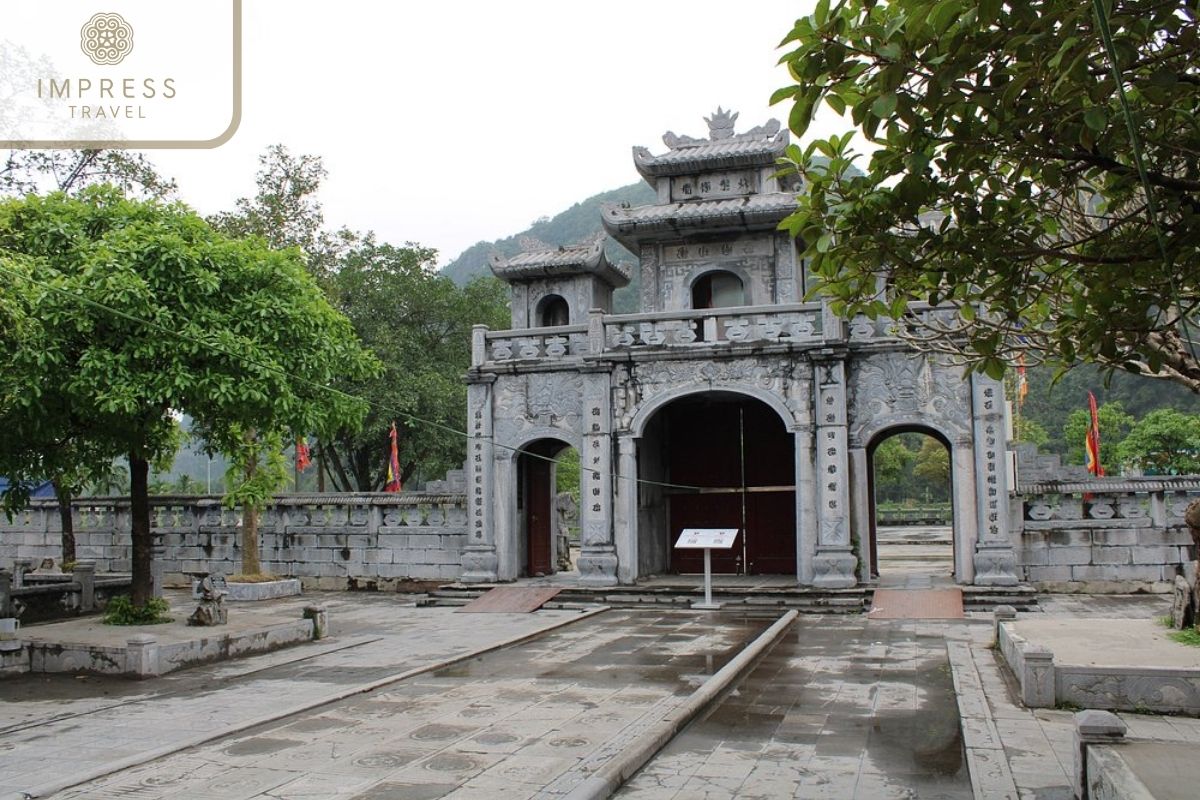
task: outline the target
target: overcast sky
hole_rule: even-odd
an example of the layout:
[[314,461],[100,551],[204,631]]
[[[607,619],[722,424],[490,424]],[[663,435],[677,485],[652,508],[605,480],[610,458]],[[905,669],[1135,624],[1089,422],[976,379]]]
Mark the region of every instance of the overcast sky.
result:
[[[811,0],[687,0],[611,0],[602,4],[539,0],[381,3],[376,0],[247,0],[244,24],[244,111],[240,129],[229,144],[207,151],[159,151],[150,155],[163,172],[178,178],[183,198],[205,214],[230,207],[236,197],[252,193],[258,155],[273,142],[322,157],[330,174],[321,196],[329,225],[374,230],[387,242],[415,241],[439,249],[443,264],[471,244],[511,234],[590,195],[638,180],[629,149],[636,144],[661,153],[663,131],[707,136],[704,118],[719,105],[740,112],[739,131],[776,117],[786,121],[787,107],[769,107],[770,94],[789,80],[776,47],[797,17],[812,12]],[[849,128],[834,117],[832,131]]]

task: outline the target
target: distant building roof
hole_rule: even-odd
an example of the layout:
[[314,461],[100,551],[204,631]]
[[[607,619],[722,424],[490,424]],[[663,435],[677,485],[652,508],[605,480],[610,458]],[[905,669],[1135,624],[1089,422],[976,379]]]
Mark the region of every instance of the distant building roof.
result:
[[[30,496],[36,498],[53,498],[55,495],[52,482],[48,480],[31,483],[31,487]],[[0,495],[8,490],[11,484],[8,478],[0,476]]]
[[591,241],[563,246],[550,245],[530,237],[522,237],[521,242],[522,252],[507,259],[495,252],[489,258],[492,272],[498,277],[510,281],[542,277],[560,277],[578,274],[593,274],[616,288],[624,286],[630,282],[629,268],[622,264],[609,263],[604,252],[604,245],[607,237],[602,234]]
[[667,153],[655,156],[645,147],[633,147],[634,162],[640,174],[653,185],[656,177],[693,174],[698,172],[739,168],[771,166],[782,156],[789,142],[788,132],[774,119],[740,134],[733,132],[738,114],[718,108],[712,117],[704,118],[709,125],[710,139],[701,139],[678,135],[668,131],[662,138],[669,149]]
[[727,199],[679,202],[663,205],[650,205],[631,208],[612,204],[603,206],[602,219],[605,228],[626,247],[633,248],[642,236],[667,230],[674,230],[684,233],[691,230],[737,229],[750,230],[774,227],[796,209],[796,198],[790,193],[767,193]]

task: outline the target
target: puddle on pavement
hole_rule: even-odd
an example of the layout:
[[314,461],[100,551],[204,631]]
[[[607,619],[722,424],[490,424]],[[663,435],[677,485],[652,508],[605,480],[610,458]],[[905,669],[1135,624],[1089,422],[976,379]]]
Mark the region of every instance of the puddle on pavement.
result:
[[302,742],[295,740],[264,737],[257,737],[237,742],[225,748],[223,752],[228,755],[235,756],[263,755],[278,752],[302,744]]

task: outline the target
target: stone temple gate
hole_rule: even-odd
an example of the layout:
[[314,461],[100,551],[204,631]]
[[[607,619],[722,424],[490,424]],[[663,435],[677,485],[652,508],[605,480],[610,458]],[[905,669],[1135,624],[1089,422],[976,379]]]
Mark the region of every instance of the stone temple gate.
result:
[[736,135],[733,115],[720,111],[710,119],[707,140],[666,133],[664,155],[634,148],[635,168],[657,192],[657,202],[643,207],[606,207],[602,213],[607,233],[640,257],[640,314],[611,314],[612,292],[631,281],[630,268],[606,260],[602,240],[564,248],[527,242],[526,251],[510,259],[493,258],[492,270],[512,286],[512,330],[475,329],[468,395],[470,433],[467,480],[470,526],[463,556],[463,581],[509,580],[553,570],[552,508],[554,471],[549,459],[573,446],[581,459],[581,580],[593,584],[630,583],[650,574],[699,571],[695,556],[671,546],[684,527],[736,527],[742,531],[733,550],[714,560],[717,572],[794,575],[799,585],[846,587],[870,580],[874,542],[870,471],[874,446],[895,432],[920,431],[936,436],[951,452],[955,577],[959,583],[1006,585],[1018,582],[1009,528],[1003,385],[912,349],[891,334],[888,320],[841,319],[823,302],[802,302],[810,277],[791,237],[775,228],[794,209],[794,187],[774,173],[789,137],[776,121]]

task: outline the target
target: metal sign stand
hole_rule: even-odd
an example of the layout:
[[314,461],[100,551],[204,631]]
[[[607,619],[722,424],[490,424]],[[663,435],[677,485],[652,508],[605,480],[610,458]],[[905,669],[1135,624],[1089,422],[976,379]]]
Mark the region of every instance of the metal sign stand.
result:
[[691,549],[704,549],[704,585],[705,595],[703,603],[693,602],[691,608],[699,610],[719,610],[722,604],[712,602],[712,578],[711,553],[713,549],[728,549],[732,547],[739,531],[738,529],[684,529],[675,546],[676,548]]

